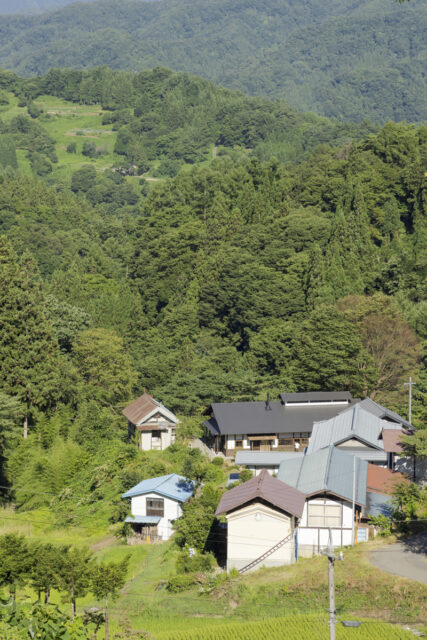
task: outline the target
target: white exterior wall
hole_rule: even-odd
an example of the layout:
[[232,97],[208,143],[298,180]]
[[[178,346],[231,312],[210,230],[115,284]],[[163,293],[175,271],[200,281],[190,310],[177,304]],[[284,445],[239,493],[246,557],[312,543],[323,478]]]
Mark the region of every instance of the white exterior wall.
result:
[[152,450],[151,449],[151,444],[152,436],[151,432],[141,432],[140,448],[144,451]]
[[278,464],[277,466],[270,466],[270,467],[263,465],[264,466],[249,465],[245,465],[245,468],[249,469],[253,474],[254,476],[258,476],[264,468],[265,469],[266,469],[270,475],[277,474],[279,468]]
[[163,540],[168,540],[172,534],[172,525],[171,523],[182,515],[182,508],[180,502],[153,492],[131,498],[131,512],[133,516],[146,516],[146,499],[164,499],[164,516],[159,522],[157,526],[158,534]]
[[341,449],[342,448],[346,448],[348,447],[352,448],[356,447],[360,449],[367,449],[371,448],[357,439],[350,439],[337,445],[337,448]]
[[[227,515],[228,528],[227,535],[227,570],[234,568],[241,569],[264,553],[288,535],[291,531],[291,517],[264,505],[260,503],[254,503]],[[280,566],[294,562],[295,558],[294,542],[291,540],[267,558],[255,568],[266,567]]]
[[[319,546],[327,546],[329,539],[329,529],[321,527],[307,527],[308,503],[312,502],[316,503],[319,499],[314,498],[306,500],[298,529],[298,556],[305,557],[311,557],[319,553]],[[340,528],[332,528],[332,536],[333,544],[337,546],[346,546],[352,544],[352,504],[347,501],[328,497],[328,503],[333,504],[342,504],[342,519]]]

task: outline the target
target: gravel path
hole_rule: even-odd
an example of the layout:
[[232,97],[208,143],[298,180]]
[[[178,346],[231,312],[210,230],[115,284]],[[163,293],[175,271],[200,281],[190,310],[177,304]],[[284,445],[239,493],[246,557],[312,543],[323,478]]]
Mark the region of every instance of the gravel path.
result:
[[422,583],[427,584],[427,531],[404,541],[385,546],[377,551],[370,553],[369,558],[372,564],[380,569],[389,573],[414,580]]

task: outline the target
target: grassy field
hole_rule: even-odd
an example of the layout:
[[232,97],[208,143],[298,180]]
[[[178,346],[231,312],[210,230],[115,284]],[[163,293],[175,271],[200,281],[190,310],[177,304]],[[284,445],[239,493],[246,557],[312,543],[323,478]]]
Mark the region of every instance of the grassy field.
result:
[[[112,130],[112,125],[102,125],[103,112],[99,105],[83,105],[71,103],[55,96],[41,96],[33,103],[44,112],[37,120],[50,136],[54,139],[58,163],[53,164],[53,170],[49,177],[56,182],[60,181],[70,182],[72,173],[85,164],[92,164],[97,170],[101,172],[112,166],[123,164],[123,157],[113,153],[117,133]],[[12,93],[6,93],[10,103],[0,107],[0,117],[3,121],[7,122],[17,115],[28,115],[27,108],[18,106],[18,100]],[[102,149],[104,153],[95,158],[88,158],[81,153],[84,141],[94,142],[97,148]],[[18,150],[17,155],[20,170],[26,173],[31,173],[30,165],[24,150]],[[77,147],[77,153],[68,153],[66,149],[71,142],[75,142]],[[137,181],[137,177],[127,179]]]
[[[270,636],[284,639],[326,637],[325,614],[327,607],[327,558],[302,559],[295,565],[280,568],[262,569],[244,576],[222,576],[208,590],[203,582],[189,591],[171,593],[165,589],[165,582],[174,575],[177,551],[170,542],[159,545],[127,546],[114,538],[111,531],[93,526],[76,528],[56,527],[47,509],[29,513],[17,514],[10,510],[0,511],[0,534],[15,531],[34,539],[64,544],[89,545],[97,557],[108,560],[119,560],[129,554],[130,558],[127,582],[118,599],[112,603],[112,630],[131,629],[149,633],[157,640],[197,640],[242,639],[256,640],[257,635],[244,635],[247,623],[273,618],[286,618],[292,625],[291,617],[299,616],[299,620],[311,621],[305,635],[279,635],[276,631]],[[346,630],[340,625],[338,638],[394,639],[410,637],[400,632],[400,628],[375,626],[374,622],[385,621],[415,627],[426,620],[427,598],[427,586],[379,571],[369,563],[368,552],[384,542],[374,541],[344,551],[344,561],[336,563],[336,593],[338,619],[368,619],[363,628]],[[90,595],[77,601],[79,611],[100,604]],[[27,589],[17,597],[26,596],[30,602],[36,595]],[[61,605],[61,593],[52,593],[52,601]],[[288,628],[287,623],[277,621],[277,629]],[[244,623],[243,627],[225,627],[230,624]]]

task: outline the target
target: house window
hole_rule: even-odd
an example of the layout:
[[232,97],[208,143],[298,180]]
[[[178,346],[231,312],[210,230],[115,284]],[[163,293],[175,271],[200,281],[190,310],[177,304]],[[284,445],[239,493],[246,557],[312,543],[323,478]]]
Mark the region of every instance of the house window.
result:
[[158,499],[146,498],[146,516],[157,516],[164,517],[164,499]]
[[289,438],[290,439],[284,438],[279,438],[278,443],[279,446],[293,446],[293,439]]
[[236,439],[235,442],[235,446],[236,450],[238,448],[243,448],[243,440],[241,439]]
[[308,517],[307,526],[312,527],[341,527],[342,519],[342,505],[326,499],[322,501],[308,502]]

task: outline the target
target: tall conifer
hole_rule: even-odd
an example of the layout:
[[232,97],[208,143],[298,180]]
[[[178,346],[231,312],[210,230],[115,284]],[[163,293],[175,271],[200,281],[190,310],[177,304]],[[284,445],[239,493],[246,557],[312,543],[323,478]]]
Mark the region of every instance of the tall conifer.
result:
[[34,407],[43,408],[49,405],[53,400],[58,386],[57,382],[58,349],[50,326],[45,315],[43,293],[37,267],[30,254],[26,251],[20,261],[4,236],[0,241],[0,381],[3,391],[19,398],[24,406],[24,439],[28,433],[28,420]]

